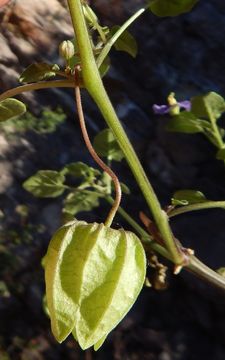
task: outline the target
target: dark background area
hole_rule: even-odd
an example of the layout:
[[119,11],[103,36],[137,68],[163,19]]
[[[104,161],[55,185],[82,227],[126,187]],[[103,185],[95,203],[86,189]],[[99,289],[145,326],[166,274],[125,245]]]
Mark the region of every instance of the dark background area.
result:
[[[102,359],[129,360],[143,359],[154,360],[223,360],[225,356],[225,295],[183,270],[179,276],[172,276],[172,268],[168,273],[168,288],[161,292],[149,287],[143,290],[137,302],[124,320],[110,335],[103,347],[96,353],[91,351],[81,352],[72,337],[59,346],[51,335],[49,321],[43,310],[44,280],[41,259],[45,253],[51,235],[60,224],[62,199],[36,199],[22,188],[23,181],[40,169],[58,170],[68,162],[81,161],[94,165],[84,147],[74,115],[74,102],[71,90],[49,90],[24,94],[21,98],[29,105],[29,110],[39,118],[42,109],[47,106],[54,110],[60,104],[68,119],[51,134],[38,134],[31,130],[12,134],[0,133],[0,208],[2,212],[0,246],[0,360]],[[225,41],[225,5],[223,0],[206,1],[201,0],[191,13],[175,18],[158,19],[148,11],[129,29],[137,40],[139,47],[137,59],[133,59],[126,54],[113,51],[111,56],[112,66],[104,81],[117,112],[138,154],[162,204],[167,206],[174,191],[186,188],[200,190],[211,200],[225,200],[225,168],[223,163],[215,159],[216,149],[200,135],[186,135],[165,132],[166,117],[159,117],[153,114],[151,105],[166,103],[166,97],[171,91],[175,92],[178,100],[188,99],[192,96],[214,90],[225,97]],[[59,62],[57,43],[73,36],[64,1],[51,0],[45,1],[16,0],[0,11],[0,84],[1,92],[18,84],[18,74],[33,61]],[[183,245],[194,249],[197,256],[208,265],[215,269],[225,265],[225,238],[224,231],[225,213],[221,210],[210,210],[181,216],[171,221],[174,232]],[[102,22],[108,25],[120,24],[144,3],[140,0],[97,0],[91,2]],[[132,190],[130,196],[124,196],[123,206],[138,220],[140,210],[150,215],[140,192],[125,162],[113,166]],[[84,93],[83,100],[87,123],[91,137],[105,127],[104,121],[88,95]],[[102,208],[90,214],[80,214],[77,218],[102,222],[104,218],[103,214],[108,208],[102,203]],[[29,206],[29,216],[24,225],[17,207],[22,204]],[[125,227],[124,222],[117,216],[116,222]]]

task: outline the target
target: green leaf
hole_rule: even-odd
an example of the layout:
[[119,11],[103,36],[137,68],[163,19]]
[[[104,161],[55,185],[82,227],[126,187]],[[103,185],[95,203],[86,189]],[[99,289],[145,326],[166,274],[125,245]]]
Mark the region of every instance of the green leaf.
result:
[[190,133],[188,134],[203,132],[204,130],[204,126],[207,125],[208,127],[208,122],[206,125],[204,121],[205,120],[201,120],[196,117],[192,112],[183,111],[178,115],[172,117],[167,124],[166,127],[167,130],[173,132]]
[[225,277],[225,267],[222,267],[216,270],[216,272],[220,275],[224,277]]
[[149,3],[149,7],[152,12],[156,15],[160,17],[172,16],[176,16],[190,11],[193,7],[198,1],[199,0],[150,0]]
[[49,64],[42,62],[40,63],[35,63],[28,66],[23,72],[20,76],[19,81],[27,83],[40,81],[54,76],[56,75],[56,71],[60,70],[59,66],[56,64]]
[[82,221],[75,220],[58,230],[51,240],[47,253],[45,269],[47,302],[51,320],[52,331],[57,340],[61,342],[72,332],[83,350],[95,345],[98,347],[103,339],[124,317],[134,303],[144,283],[146,271],[146,263],[145,254],[141,243],[135,234],[122,230],[114,230],[102,224],[88,224]]
[[41,134],[50,133],[56,130],[57,126],[61,124],[65,120],[66,116],[60,108],[57,108],[55,111],[47,109],[43,110],[41,114],[37,118],[32,114],[28,112],[22,116],[18,118],[14,118],[0,124],[0,130],[5,132],[7,134],[13,132],[19,132],[34,131]]
[[177,205],[181,205],[185,206],[185,205],[198,203],[207,201],[206,197],[205,196],[202,192],[194,190],[189,190],[180,190],[174,193],[171,203],[176,206]]
[[6,121],[7,120],[11,120],[16,118],[19,116],[23,115],[26,111],[26,107],[22,102],[12,98],[9,98],[0,102],[0,122]]
[[119,146],[111,130],[109,129],[105,129],[99,133],[95,138],[93,144],[94,147],[99,156],[105,157],[109,160],[120,161],[122,160],[124,156],[122,151]]
[[95,192],[86,190],[76,191],[68,194],[68,195],[64,201],[64,206],[63,211],[72,215],[75,215],[80,212],[85,211],[90,211],[94,208],[99,206],[99,196],[100,195]]
[[6,283],[4,281],[0,280],[0,297],[2,298],[6,298],[10,297],[10,292],[8,288]]
[[205,95],[193,97],[191,100],[191,106],[192,112],[198,117],[204,118],[210,120],[211,115],[212,116],[216,119],[220,118],[223,112],[225,112],[225,100],[218,94],[214,92],[210,92],[206,94]]
[[128,186],[124,183],[120,182],[121,189],[123,193],[129,195],[131,192]]
[[99,71],[101,77],[103,78],[106,74],[110,68],[110,58],[107,56],[104,60],[100,66]]
[[76,55],[75,55],[66,62],[68,62],[68,66],[72,69],[74,69],[75,66],[79,64],[80,64],[80,57]]
[[[122,51],[126,52],[130,55],[135,58],[136,57],[138,48],[137,47],[137,43],[134,37],[126,30],[122,32],[122,33],[113,45],[117,51]],[[116,25],[110,29],[110,31],[109,36],[112,37],[120,28],[120,26]]]
[[95,27],[96,23],[98,23],[98,18],[97,16],[90,6],[87,6],[89,5],[85,3],[82,7],[83,9],[84,15],[89,24],[93,27]]
[[65,188],[64,183],[65,179],[64,175],[56,171],[48,170],[41,170],[36,173],[36,174],[32,176],[23,183],[23,185],[24,189],[32,193],[34,196],[39,197],[49,197],[53,198],[58,196],[62,194],[64,192]]
[[219,149],[216,155],[216,159],[225,161],[225,148],[221,149]]
[[101,174],[100,171],[94,168],[93,168],[82,162],[78,162],[74,163],[71,163],[66,165],[61,171],[62,174],[66,175],[70,175],[75,177],[76,178],[82,178],[85,180],[94,180],[95,178]]

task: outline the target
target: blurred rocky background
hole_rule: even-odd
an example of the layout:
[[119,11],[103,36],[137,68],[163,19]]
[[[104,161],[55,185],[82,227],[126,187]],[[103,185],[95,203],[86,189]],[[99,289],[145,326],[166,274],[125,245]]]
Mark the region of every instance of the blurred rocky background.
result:
[[[48,320],[43,310],[44,285],[41,258],[45,253],[50,236],[59,225],[62,200],[35,199],[22,188],[23,181],[40,169],[56,170],[73,161],[84,161],[94,165],[83,145],[75,117],[75,109],[72,91],[54,89],[22,94],[21,99],[27,103],[30,111],[39,120],[44,117],[42,111],[49,107],[48,121],[52,126],[53,118],[61,120],[57,106],[61,107],[66,119],[58,124],[54,132],[38,132],[31,129],[1,129],[0,134],[0,198],[1,220],[0,253],[0,360],[114,359],[119,360],[223,360],[225,356],[225,295],[183,271],[178,277],[172,277],[169,273],[168,290],[158,291],[151,288],[144,289],[137,303],[126,318],[113,332],[99,352],[81,352],[72,338],[60,345],[56,343],[51,334]],[[163,104],[171,91],[175,92],[179,100],[189,99],[193,95],[215,90],[225,97],[225,42],[225,4],[223,0],[201,0],[191,13],[175,18],[158,19],[147,11],[130,29],[140,45],[136,60],[124,53],[112,52],[111,58],[112,66],[104,81],[121,120],[134,145],[163,205],[168,204],[174,191],[186,188],[200,190],[211,200],[225,199],[225,169],[223,163],[215,159],[215,149],[200,135],[169,134],[165,129],[167,118],[155,116],[151,110],[154,103]],[[59,62],[58,45],[62,40],[72,38],[73,34],[65,0],[12,0],[0,12],[0,92],[18,85],[18,75],[33,61]],[[225,247],[224,224],[225,214],[221,209],[181,216],[172,222],[173,229],[184,245],[195,249],[197,256],[215,269],[225,265]],[[102,22],[109,26],[121,23],[145,3],[141,0],[96,0],[90,2]],[[115,168],[132,190],[132,196],[124,197],[123,204],[137,219],[140,210],[147,212],[147,207],[124,162]],[[83,98],[88,127],[92,137],[106,125],[88,95],[84,93]],[[104,221],[100,210],[86,216],[93,221]],[[125,226],[118,216],[116,222]]]

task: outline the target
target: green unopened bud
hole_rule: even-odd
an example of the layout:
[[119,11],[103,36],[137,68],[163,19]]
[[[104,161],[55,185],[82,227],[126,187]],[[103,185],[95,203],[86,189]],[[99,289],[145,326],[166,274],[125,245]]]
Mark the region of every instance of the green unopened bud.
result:
[[84,15],[87,21],[93,26],[98,22],[98,19],[96,15],[92,9],[91,8],[91,7],[86,4],[83,7],[83,9]]
[[215,271],[222,276],[225,277],[225,267],[222,267],[218,269]]
[[59,52],[60,56],[66,60],[67,61],[73,57],[75,53],[75,51],[74,44],[69,40],[64,40],[59,46]]

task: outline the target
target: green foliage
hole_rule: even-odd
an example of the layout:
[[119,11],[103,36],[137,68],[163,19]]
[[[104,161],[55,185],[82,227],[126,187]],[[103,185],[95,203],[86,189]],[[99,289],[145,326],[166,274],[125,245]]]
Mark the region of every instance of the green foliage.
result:
[[[137,45],[137,43],[135,39],[131,33],[126,30],[124,30],[114,44],[113,44],[116,50],[126,52],[133,57],[136,57],[138,48]],[[113,35],[119,31],[121,27],[116,25],[110,29],[109,37],[113,37]]]
[[223,148],[221,149],[219,149],[216,154],[216,158],[219,160],[225,161],[225,149]]
[[34,237],[34,234],[42,234],[45,230],[45,226],[41,224],[37,225],[38,224],[33,224],[29,219],[30,215],[29,212],[29,208],[27,205],[23,204],[18,204],[14,209],[15,214],[14,217],[16,217],[19,221],[20,226],[14,229],[14,228],[7,229],[1,232],[0,239],[0,243],[2,239],[3,244],[4,242],[5,237],[9,243],[16,245],[29,244],[29,246],[32,242]]
[[68,60],[67,59],[67,63],[69,67],[71,70],[74,69],[75,66],[79,64],[80,64],[80,58],[79,56],[75,54],[75,55]]
[[[68,164],[64,167],[59,172],[50,170],[43,170],[39,171],[24,182],[23,187],[32,194],[37,197],[46,197],[53,198],[62,195],[65,190],[67,194],[63,202],[63,206],[62,210],[63,214],[63,218],[69,220],[73,216],[80,212],[90,211],[99,206],[99,202],[100,198],[105,198],[107,201],[107,197],[112,194],[114,188],[111,183],[111,179],[109,175],[94,168],[82,162],[77,162]],[[74,179],[79,182],[75,187],[71,186],[66,183],[69,176],[69,179]],[[123,193],[128,194],[131,192],[125,184],[121,183],[121,188]],[[113,152],[114,156],[117,152]]]
[[98,19],[95,13],[90,6],[89,7],[87,3],[84,3],[83,6],[84,15],[89,24],[93,27],[95,26],[96,22],[98,22]]
[[129,195],[131,193],[129,187],[125,184],[121,182],[120,184],[122,192],[125,194]]
[[2,297],[6,298],[10,296],[10,293],[6,283],[4,281],[0,280],[0,298]]
[[[111,179],[109,175],[94,168],[82,162],[78,162],[68,164],[62,168],[58,173],[57,171],[43,170],[39,171],[34,175],[25,181],[24,188],[35,196],[40,197],[51,197],[51,198],[59,196],[66,190],[67,194],[63,202],[63,208],[62,210],[64,219],[71,219],[71,216],[78,215],[76,213],[90,211],[99,206],[99,202],[100,198],[106,198],[112,194],[114,187],[111,183]],[[118,145],[110,129],[105,129],[96,136],[94,140],[94,145],[100,156],[104,156],[110,161],[114,160],[119,161],[123,159],[123,154]],[[126,184],[121,183],[121,188],[123,193],[127,194],[131,193]],[[74,179],[76,182],[76,186],[67,185],[67,180]]]
[[223,113],[224,111],[225,113],[225,100],[218,94],[214,92],[210,92],[204,95],[193,97],[191,100],[191,105],[192,111],[197,117],[206,119],[210,120],[211,116],[212,117],[216,119],[220,118]]
[[[136,13],[126,22],[121,26],[114,26],[110,29],[109,27],[100,25],[98,17],[87,3],[83,2],[83,12],[89,27],[90,33],[97,32],[97,41],[92,41],[93,50],[99,70],[101,77],[103,77],[107,72],[109,68],[110,64],[110,60],[108,56],[110,49],[114,46],[115,49],[119,51],[125,51],[133,57],[135,57],[137,53],[137,44],[134,38],[127,30],[128,27],[139,15],[136,16]],[[75,48],[77,48],[76,41],[75,42]]]
[[118,144],[118,143],[110,129],[105,129],[102,131],[95,137],[93,145],[95,149],[99,156],[105,157],[110,161],[114,160],[115,161],[121,161],[124,156],[124,155]]
[[60,172],[66,175],[70,175],[76,178],[82,178],[83,180],[87,181],[91,184],[96,178],[99,174],[100,176],[100,171],[92,167],[91,167],[86,164],[82,162],[78,162],[74,163],[71,163],[66,165]]
[[224,277],[225,277],[225,267],[222,267],[218,269],[217,272],[219,274]]
[[111,65],[110,58],[109,56],[106,56],[99,68],[99,72],[102,78],[106,75],[110,68],[110,63]]
[[81,212],[86,211],[90,211],[99,206],[99,198],[102,196],[96,192],[92,191],[84,190],[77,191],[75,190],[74,192],[70,192],[65,199],[64,202],[63,213],[68,213],[74,216],[78,213]]
[[[43,224],[33,224],[29,215],[27,206],[23,204],[19,204],[14,209],[11,215],[11,221],[7,223],[7,212],[1,214],[0,225],[1,229],[0,234],[0,278],[2,282],[0,280],[0,296],[7,297],[12,294],[9,294],[12,289],[12,282],[8,288],[9,282],[9,278],[13,279],[15,274],[19,272],[24,265],[24,254],[23,249],[34,246],[34,240],[36,236],[40,238],[46,230]],[[15,288],[23,286],[21,283],[16,281],[13,287]]]
[[144,251],[140,241],[135,234],[122,230],[115,230],[98,223],[89,224],[85,222],[75,220],[58,230],[51,240],[46,257],[45,270],[47,302],[51,320],[52,331],[57,341],[62,342],[72,332],[82,349],[86,349],[94,345],[98,348],[108,334],[124,317],[134,303],[144,283],[146,268],[146,263]]
[[22,102],[12,98],[9,98],[0,102],[0,122],[3,122],[7,120],[11,120],[16,118],[19,116],[23,115],[26,111],[26,107]]
[[55,131],[58,125],[65,121],[66,117],[65,113],[59,107],[53,111],[49,109],[44,109],[38,118],[29,112],[17,118],[11,119],[6,122],[0,123],[0,130],[6,132],[4,133],[19,132],[33,131],[40,134],[51,133]]
[[49,64],[42,62],[40,63],[35,63],[28,66],[23,72],[20,76],[19,81],[24,83],[28,83],[40,81],[52,77],[56,76],[57,71],[61,70],[57,64]]
[[188,134],[203,132],[204,130],[204,121],[200,119],[197,118],[194,113],[186,111],[184,111],[177,115],[173,116],[169,121],[167,124],[166,128],[168,131],[186,133],[190,133]]
[[186,189],[188,190],[180,190],[175,192],[172,198],[172,205],[178,206],[176,205],[181,205],[186,206],[184,205],[194,204],[207,201],[206,197],[205,196],[202,192],[194,190]]
[[34,130],[35,132],[43,134],[50,133],[54,132],[58,126],[64,122],[66,118],[66,116],[64,112],[63,112],[61,108],[57,108],[57,109],[53,111],[49,109],[46,109],[42,111],[40,118],[33,117],[33,118],[30,124],[30,129]]
[[168,131],[178,132],[185,133],[200,133],[204,134],[211,143],[218,148],[216,158],[220,160],[225,160],[225,150],[224,152],[225,145],[223,139],[225,132],[223,128],[219,127],[217,121],[222,115],[225,111],[225,101],[223,97],[218,94],[214,92],[210,92],[203,95],[193,97],[191,100],[191,111],[183,111],[176,115],[172,116],[168,123],[166,127]]
[[64,183],[65,179],[64,175],[59,172],[50,170],[41,170],[36,173],[36,174],[32,176],[23,183],[23,186],[27,191],[31,192],[34,196],[39,197],[44,197],[42,198],[49,197],[53,198],[60,195],[64,192],[65,188],[65,187]]
[[156,15],[160,17],[172,16],[176,16],[190,11],[193,7],[198,1],[199,0],[150,0],[149,3],[149,7],[152,12]]
[[[110,60],[109,56],[107,56],[110,50],[114,45],[115,50],[127,52],[133,57],[135,57],[137,53],[137,43],[133,36],[125,28],[118,26],[114,26],[110,29],[105,26],[101,26],[96,15],[90,7],[85,3],[83,7],[85,16],[87,20],[92,31],[96,31],[98,35],[96,43],[93,42],[93,50],[98,64],[98,57],[102,56],[101,60],[99,64],[99,71],[102,78],[108,71],[110,67]],[[69,40],[63,42],[60,46],[60,54],[62,57],[62,44],[65,49],[63,50],[71,54],[70,48],[74,42],[74,53],[72,56],[68,55],[66,61],[66,62],[70,69],[73,69],[75,65],[80,63],[80,59],[76,39],[74,39],[73,43]],[[71,44],[68,47],[67,43]]]
[[83,7],[83,9],[84,15],[89,25],[91,30],[97,30],[97,31],[99,34],[100,38],[103,42],[104,39],[104,36],[109,32],[108,27],[104,26],[102,26],[99,24],[99,20],[97,16],[90,6],[88,6],[88,4],[84,2]]

